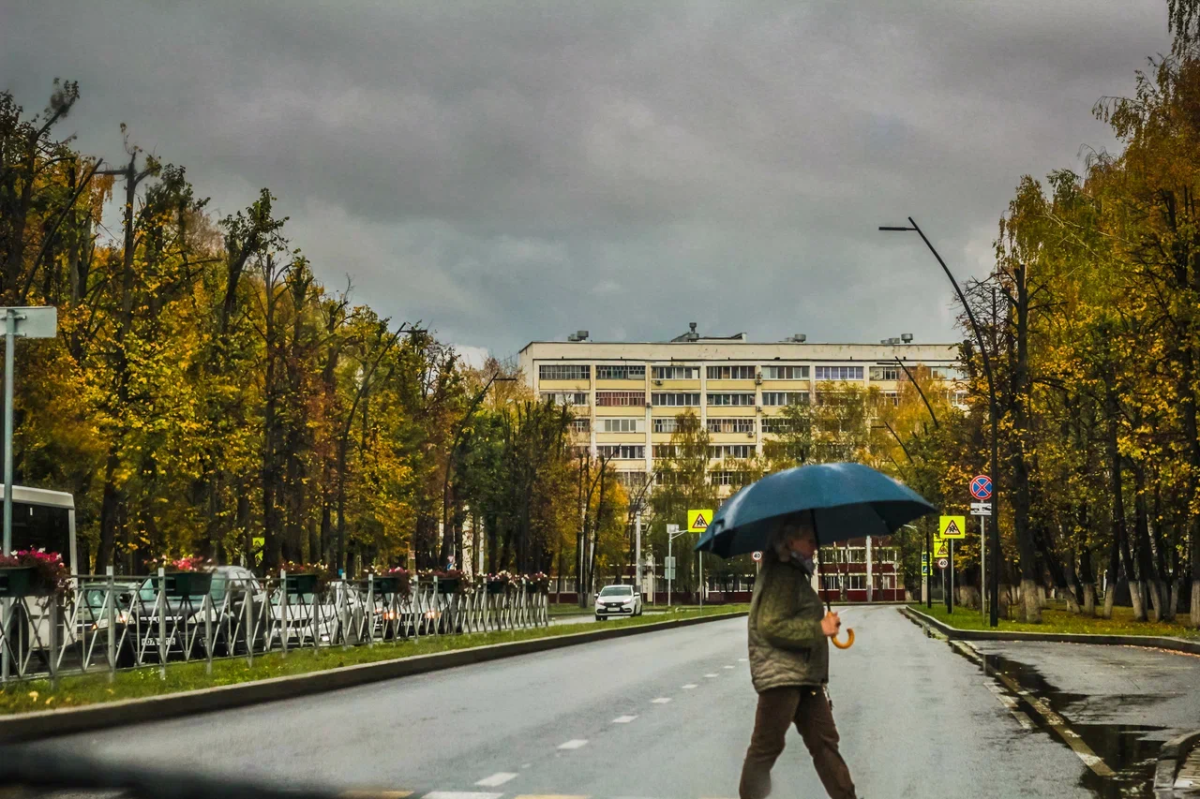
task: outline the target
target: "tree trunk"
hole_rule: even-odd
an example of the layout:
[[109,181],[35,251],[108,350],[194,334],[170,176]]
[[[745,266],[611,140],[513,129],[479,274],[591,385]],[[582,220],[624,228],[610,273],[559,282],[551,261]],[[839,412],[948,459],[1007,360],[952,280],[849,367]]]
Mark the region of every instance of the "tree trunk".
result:
[[1083,614],[1089,617],[1095,617],[1095,586],[1090,582],[1083,585]]
[[1130,580],[1129,585],[1134,619],[1138,621],[1148,621],[1146,604],[1145,582],[1138,580]]

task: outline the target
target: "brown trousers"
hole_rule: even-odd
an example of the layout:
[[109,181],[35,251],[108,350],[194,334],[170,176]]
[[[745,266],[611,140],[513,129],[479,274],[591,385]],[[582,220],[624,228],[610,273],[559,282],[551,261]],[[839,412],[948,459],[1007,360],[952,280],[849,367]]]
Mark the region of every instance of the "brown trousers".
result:
[[823,688],[809,686],[768,689],[759,695],[754,731],[744,762],[739,791],[740,799],[764,799],[771,791],[770,771],[778,757],[784,751],[786,734],[790,724],[794,723],[811,755],[817,772],[831,799],[855,799],[855,788],[848,769],[838,750],[839,738],[832,715],[832,706]]

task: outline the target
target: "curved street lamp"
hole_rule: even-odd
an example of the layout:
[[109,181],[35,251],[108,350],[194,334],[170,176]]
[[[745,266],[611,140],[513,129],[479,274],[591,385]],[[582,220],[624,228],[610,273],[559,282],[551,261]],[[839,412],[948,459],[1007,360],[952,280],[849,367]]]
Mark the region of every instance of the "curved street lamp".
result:
[[979,346],[989,390],[989,405],[991,436],[990,471],[993,488],[991,503],[991,512],[995,522],[992,526],[990,543],[992,584],[988,593],[990,607],[989,622],[991,627],[998,627],[999,577],[1000,555],[998,505],[999,501],[998,440],[997,426],[998,406],[991,362],[987,347],[974,314],[962,290],[940,255],[912,217],[908,217],[909,226],[880,226],[878,230],[889,232],[917,232],[936,259],[953,286],[966,312]]

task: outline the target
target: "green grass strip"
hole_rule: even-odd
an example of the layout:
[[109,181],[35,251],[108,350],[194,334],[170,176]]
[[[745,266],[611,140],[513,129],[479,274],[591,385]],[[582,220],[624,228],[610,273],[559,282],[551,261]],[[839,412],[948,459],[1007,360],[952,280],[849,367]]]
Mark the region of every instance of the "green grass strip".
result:
[[445,636],[432,636],[366,646],[292,650],[286,657],[279,652],[255,656],[252,667],[244,657],[213,660],[211,675],[205,675],[205,662],[169,663],[163,677],[158,666],[119,671],[110,680],[107,673],[62,676],[53,690],[48,680],[34,680],[12,683],[0,691],[0,714],[12,714],[146,697],[321,671],[330,669],[469,648],[567,635],[616,627],[637,626],[748,610],[749,605],[724,605],[667,614],[660,614],[595,623],[563,624],[544,628]]
[[[1134,620],[1132,608],[1114,607],[1112,618],[1091,617],[1073,613],[1066,610],[1050,607],[1042,610],[1043,622],[1039,624],[1000,619],[998,631],[1053,633],[1175,637],[1189,639],[1200,639],[1200,630],[1189,628],[1178,622],[1148,622]],[[967,630],[991,630],[987,617],[977,609],[956,608],[952,614],[948,613],[944,604],[935,603],[932,609],[927,609],[924,604],[913,603],[911,607],[955,628]],[[1019,612],[1019,606],[1013,606],[1010,610],[1013,615]]]

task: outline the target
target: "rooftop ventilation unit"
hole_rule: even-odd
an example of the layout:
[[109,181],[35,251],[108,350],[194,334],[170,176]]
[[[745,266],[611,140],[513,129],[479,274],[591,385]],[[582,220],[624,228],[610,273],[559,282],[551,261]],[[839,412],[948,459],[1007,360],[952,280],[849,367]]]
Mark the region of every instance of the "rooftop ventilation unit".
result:
[[802,343],[806,342],[807,338],[806,334],[800,333],[791,336],[784,340],[785,342],[792,343]]
[[578,330],[576,333],[568,335],[567,340],[570,342],[580,342],[587,341],[589,337],[589,331],[585,330]]
[[905,333],[901,335],[902,342],[906,343],[912,343],[914,338],[913,334],[909,333]]

